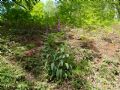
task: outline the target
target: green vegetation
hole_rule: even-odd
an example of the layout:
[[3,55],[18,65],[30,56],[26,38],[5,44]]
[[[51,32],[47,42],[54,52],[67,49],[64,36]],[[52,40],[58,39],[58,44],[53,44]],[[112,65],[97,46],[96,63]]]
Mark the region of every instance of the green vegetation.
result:
[[13,66],[10,64],[11,63],[7,61],[5,57],[0,56],[0,82],[1,80],[0,84],[0,88],[3,90],[12,89],[10,90],[17,88],[21,88],[25,89],[26,88],[27,89],[29,84],[27,83],[24,77],[25,77],[25,75],[21,68],[16,67],[18,66]]
[[120,16],[120,0],[58,0],[46,0],[44,3],[43,0],[0,0],[0,90],[119,90],[120,86],[120,78],[119,80],[120,72],[120,22],[119,24]]
[[72,54],[71,52],[70,54],[70,50],[68,50],[67,44],[66,46],[64,42],[56,41],[56,37],[61,36],[61,34],[60,33],[56,33],[54,34],[50,34],[48,37],[48,39],[45,45],[44,52],[44,58],[46,61],[46,67],[48,74],[50,80],[60,80],[69,79],[71,77],[73,68],[74,68],[74,64],[73,62],[74,58]]

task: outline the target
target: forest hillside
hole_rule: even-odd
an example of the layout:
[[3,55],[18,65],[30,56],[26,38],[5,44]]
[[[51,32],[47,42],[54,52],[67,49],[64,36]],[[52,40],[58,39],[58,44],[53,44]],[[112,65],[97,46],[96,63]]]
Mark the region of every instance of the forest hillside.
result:
[[120,30],[120,0],[0,0],[0,90],[120,90]]

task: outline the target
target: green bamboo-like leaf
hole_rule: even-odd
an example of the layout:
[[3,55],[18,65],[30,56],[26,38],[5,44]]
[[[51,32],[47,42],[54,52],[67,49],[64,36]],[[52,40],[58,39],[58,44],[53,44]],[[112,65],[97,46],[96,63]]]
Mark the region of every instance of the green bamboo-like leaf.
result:
[[61,68],[59,71],[60,76],[59,74],[60,78],[61,80],[62,78],[62,76],[63,72]]
[[69,54],[66,54],[66,57],[69,57]]
[[51,70],[53,71],[55,66],[53,62],[51,65]]
[[64,59],[66,56],[67,55],[63,55],[62,58]]
[[65,51],[64,48],[61,48],[61,52],[64,52]]
[[68,74],[66,72],[65,74],[65,78],[68,78]]
[[72,65],[68,65],[71,67],[68,69],[72,69]]
[[59,79],[59,77],[60,73],[58,69],[57,68],[56,75],[57,79]]
[[63,60],[61,60],[60,65],[63,66]]
[[69,69],[69,67],[68,63],[65,63],[66,68]]

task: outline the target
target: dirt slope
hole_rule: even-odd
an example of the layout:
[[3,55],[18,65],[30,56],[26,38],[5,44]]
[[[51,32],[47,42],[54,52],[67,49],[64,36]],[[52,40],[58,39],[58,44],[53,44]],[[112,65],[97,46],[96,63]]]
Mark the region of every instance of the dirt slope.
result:
[[94,54],[94,59],[95,60],[91,61],[92,70],[91,68],[92,74],[89,75],[87,81],[91,82],[92,88],[92,90],[120,90],[120,56],[120,37],[118,33],[111,30],[111,32],[107,32],[103,30],[104,31],[99,32],[87,31],[89,32],[82,30],[84,29],[73,29],[66,33],[67,35],[67,41],[66,41],[71,47],[75,54],[76,61],[79,62],[80,62],[81,58],[81,49],[87,49],[91,50]]

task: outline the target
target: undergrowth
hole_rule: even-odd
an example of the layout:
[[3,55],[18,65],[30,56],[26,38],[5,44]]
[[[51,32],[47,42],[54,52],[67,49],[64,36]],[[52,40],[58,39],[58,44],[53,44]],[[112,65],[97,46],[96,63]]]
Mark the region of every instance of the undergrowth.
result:
[[56,81],[56,80],[61,82],[62,80],[66,79],[66,80],[70,78],[72,74],[72,70],[74,69],[74,57],[71,52],[67,45],[62,41],[60,40],[63,40],[59,37],[57,36],[63,36],[60,34],[64,34],[62,33],[56,33],[58,34],[51,35],[51,34],[49,35],[47,40],[45,44],[44,51],[43,49],[44,57],[45,61],[46,59],[46,65],[45,65],[47,73],[48,73],[48,78],[51,82],[52,79],[52,81]]
[[22,69],[23,68],[20,68],[16,66],[12,66],[9,61],[6,60],[8,59],[1,56],[0,57],[0,89],[3,90],[26,90],[31,88],[30,85],[30,84],[25,78],[25,74]]
[[89,76],[92,72],[91,62],[93,59],[93,55],[91,51],[87,49],[83,49],[83,51],[81,48],[81,51],[82,55],[83,55],[81,60],[80,61],[76,63],[76,67],[74,71],[73,72],[72,84],[75,90],[91,90],[92,87],[90,83],[87,79],[88,76],[89,78]]
[[[44,77],[42,76],[44,71],[44,62],[43,62],[40,54],[37,54],[30,57],[25,56],[24,53],[27,49],[28,51],[28,47],[24,46],[23,46],[19,43],[17,43],[8,39],[1,37],[0,40],[0,90],[47,90],[49,87],[47,83],[44,83],[45,79],[44,81],[42,81]],[[37,78],[38,76],[41,79],[34,83],[35,82],[31,81],[33,79],[28,79],[31,77],[26,74],[28,74],[30,73]]]

